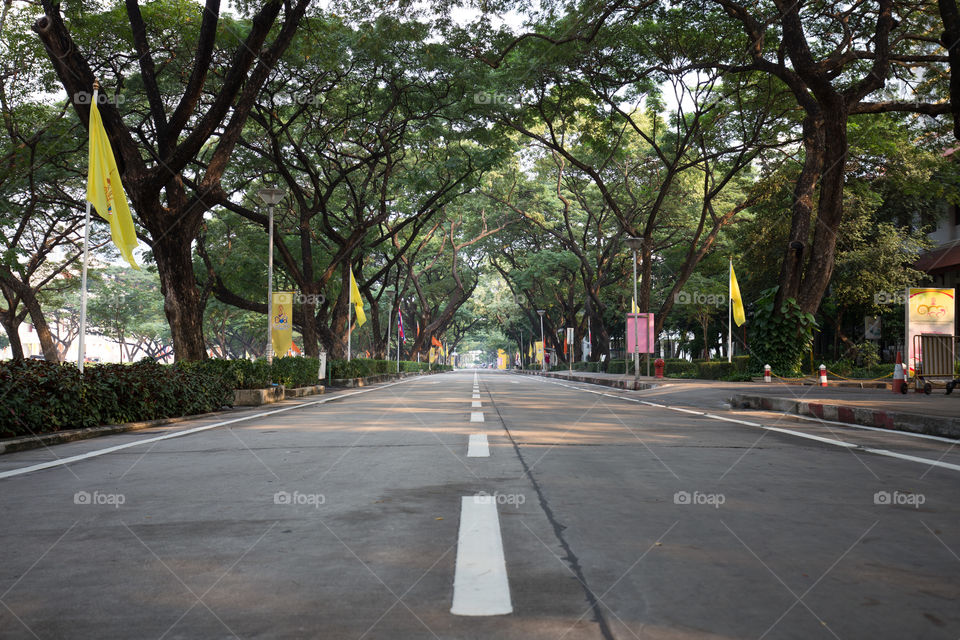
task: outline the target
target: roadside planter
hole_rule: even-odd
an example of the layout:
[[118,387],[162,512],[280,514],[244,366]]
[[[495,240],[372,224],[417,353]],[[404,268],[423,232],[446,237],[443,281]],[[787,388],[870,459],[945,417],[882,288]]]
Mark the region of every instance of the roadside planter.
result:
[[285,395],[285,388],[281,385],[276,385],[268,388],[254,389],[236,389],[234,392],[234,406],[259,406],[274,403],[284,399]]

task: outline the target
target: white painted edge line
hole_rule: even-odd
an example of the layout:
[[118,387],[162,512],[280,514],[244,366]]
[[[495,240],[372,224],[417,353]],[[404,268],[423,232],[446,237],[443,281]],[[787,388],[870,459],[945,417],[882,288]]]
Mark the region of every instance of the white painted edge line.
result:
[[690,414],[695,415],[699,415],[701,416],[706,415],[705,412],[693,410],[686,409],[678,407],[667,406],[666,408],[670,410]]
[[862,449],[867,452],[889,457],[932,465],[956,471],[960,471],[960,465],[934,460],[919,457],[890,451],[882,449],[866,448]]
[[333,401],[382,389],[409,381],[410,378],[381,386],[369,388],[278,409],[262,412],[247,416],[219,422],[212,424],[174,432],[155,437],[147,438],[124,444],[91,451],[86,453],[6,471],[0,473],[0,479],[16,476],[64,465],[146,444],[194,434],[236,423],[247,421],[293,410],[326,403]]
[[851,449],[858,449],[859,445],[839,440],[824,437],[788,429],[763,425],[759,425],[762,429],[791,435],[802,438]]
[[487,616],[508,614],[513,612],[496,502],[491,496],[462,496],[461,501],[461,510],[451,614],[463,616]]
[[728,422],[745,425],[745,426],[758,427],[762,428],[764,426],[762,424],[727,417],[714,414],[705,413],[704,416],[723,421]]
[[470,434],[468,444],[467,457],[488,457],[490,456],[488,439],[486,433],[480,433],[476,434]]
[[[752,422],[725,417],[714,414],[694,411],[638,399],[630,398],[547,380],[542,378],[541,381],[585,392],[612,397],[623,400],[660,408],[668,409],[698,415],[718,420],[754,427],[816,441],[849,449],[857,449],[864,452],[899,459],[905,460],[952,470],[960,471],[960,465],[943,462],[938,460],[903,454],[883,449],[870,448],[839,440],[824,437],[784,428],[774,427]],[[885,432],[900,435],[908,435],[930,439],[941,440],[955,445],[955,440],[922,434],[915,434],[908,432],[829,421],[787,413],[783,414],[816,422],[827,422],[838,425]]]
[[485,422],[483,412],[471,412],[470,422]]
[[784,412],[775,412],[785,416],[818,423],[831,424],[858,429],[874,431],[890,434],[901,435],[916,438],[925,439],[954,444],[958,444],[958,440],[951,438],[885,428],[835,421]]
[[479,400],[472,400],[471,407],[472,408],[481,408],[481,401]]

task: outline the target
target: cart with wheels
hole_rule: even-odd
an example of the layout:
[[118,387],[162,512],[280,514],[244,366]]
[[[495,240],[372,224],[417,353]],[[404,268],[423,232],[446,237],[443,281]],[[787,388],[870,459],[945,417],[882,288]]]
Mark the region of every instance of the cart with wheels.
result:
[[960,386],[960,380],[955,376],[956,340],[955,335],[935,334],[919,334],[914,336],[914,352],[918,357],[914,379],[914,386],[917,392],[921,390],[928,395],[932,392],[934,383],[944,382],[946,393],[950,394],[956,387]]

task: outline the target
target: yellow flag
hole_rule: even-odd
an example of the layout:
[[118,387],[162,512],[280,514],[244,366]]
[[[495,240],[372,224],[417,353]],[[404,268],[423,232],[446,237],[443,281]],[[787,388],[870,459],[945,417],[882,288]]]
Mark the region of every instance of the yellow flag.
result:
[[731,261],[730,266],[730,299],[733,306],[732,310],[734,321],[737,326],[741,326],[745,321],[745,314],[738,282]]
[[637,303],[635,298],[632,298],[632,309],[631,313],[636,314],[640,313]]
[[366,322],[366,318],[363,306],[363,301],[351,269],[350,274],[350,302],[354,304],[356,319],[357,317],[357,328],[361,327]]
[[125,260],[135,269],[139,269],[132,254],[133,249],[138,246],[135,230],[115,159],[97,107],[96,100],[92,100],[90,106],[89,135],[89,158],[87,198],[99,215],[110,223],[112,239]]

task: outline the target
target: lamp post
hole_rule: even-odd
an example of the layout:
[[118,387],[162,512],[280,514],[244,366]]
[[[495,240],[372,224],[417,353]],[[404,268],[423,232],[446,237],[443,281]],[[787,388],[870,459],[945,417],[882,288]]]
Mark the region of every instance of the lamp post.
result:
[[269,214],[268,233],[268,283],[267,306],[267,344],[266,351],[268,364],[272,364],[273,355],[272,338],[272,305],[273,255],[273,241],[274,211],[275,205],[281,201],[285,194],[283,190],[275,188],[261,188],[258,192],[259,196],[268,207]]
[[546,372],[545,346],[545,342],[543,323],[543,317],[545,313],[545,310],[539,309],[536,311],[540,318],[541,338],[541,370]]
[[[627,245],[633,252],[633,298],[634,302],[637,306],[637,311],[639,311],[638,298],[637,275],[637,251],[643,247],[644,239],[637,237],[629,237],[625,240]],[[634,317],[635,337],[635,356],[634,360],[635,368],[635,379],[639,380],[639,317]]]

